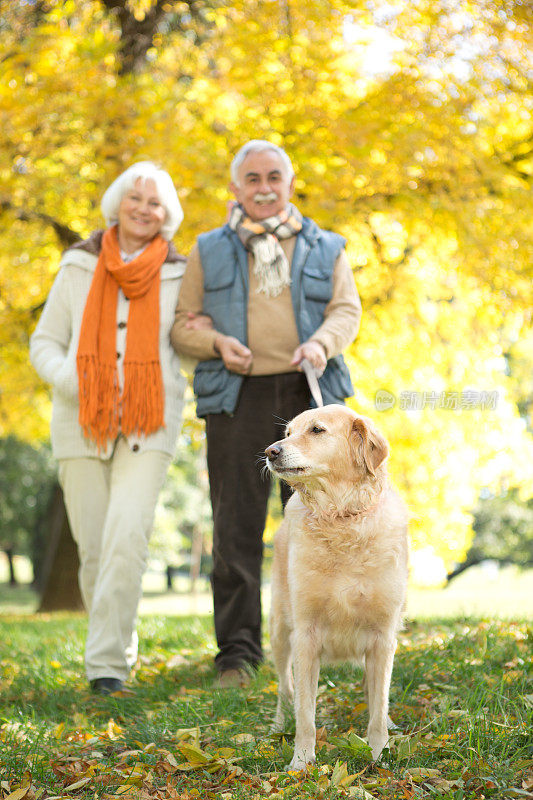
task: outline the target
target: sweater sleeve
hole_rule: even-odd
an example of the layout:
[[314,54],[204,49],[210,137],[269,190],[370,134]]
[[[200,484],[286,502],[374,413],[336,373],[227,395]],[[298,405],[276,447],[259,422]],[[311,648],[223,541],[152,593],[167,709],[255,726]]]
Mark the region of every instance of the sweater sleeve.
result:
[[360,299],[356,287],[352,271],[344,249],[338,256],[334,269],[332,297],[324,312],[324,321],[310,338],[310,340],[319,342],[324,348],[328,359],[338,355],[353,342],[357,335],[359,329],[362,309]]
[[220,357],[215,350],[214,343],[218,332],[214,329],[192,330],[186,328],[188,312],[201,313],[203,309],[204,283],[203,271],[198,246],[195,244],[187,260],[187,264],[180,289],[175,319],[170,336],[172,345],[178,353],[199,360],[206,360]]
[[57,276],[47,299],[41,316],[34,332],[30,340],[30,360],[40,377],[54,386],[56,376],[65,363],[67,353],[72,333],[71,307],[68,299],[66,271],[63,267]]

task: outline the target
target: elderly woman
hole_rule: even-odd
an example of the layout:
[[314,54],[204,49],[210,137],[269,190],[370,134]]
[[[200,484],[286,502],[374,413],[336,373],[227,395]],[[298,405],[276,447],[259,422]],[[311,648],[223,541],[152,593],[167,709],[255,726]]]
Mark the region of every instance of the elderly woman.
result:
[[127,169],[106,191],[100,204],[108,227],[67,250],[31,342],[30,357],[37,372],[53,386],[52,447],[59,464],[59,476],[72,533],[78,547],[80,562],[79,583],[89,618],[85,657],[86,671],[92,690],[102,695],[121,690],[137,657],[136,617],[156,501],[172,456],[181,421],[185,380],[180,373],[179,359],[169,342],[185,260],[170,243],[184,216],[170,175],[149,162],[140,162]]

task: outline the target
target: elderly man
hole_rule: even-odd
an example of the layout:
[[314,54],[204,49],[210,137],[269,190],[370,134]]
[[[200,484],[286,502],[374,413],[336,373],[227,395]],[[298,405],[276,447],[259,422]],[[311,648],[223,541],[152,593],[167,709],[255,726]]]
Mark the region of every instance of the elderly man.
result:
[[[262,662],[260,580],[264,530],[269,492],[269,478],[259,470],[264,447],[281,436],[284,423],[310,406],[310,390],[299,363],[305,358],[322,374],[320,385],[325,403],[342,403],[353,391],[347,369],[340,352],[356,338],[362,309],[340,235],[320,229],[311,219],[303,217],[290,201],[294,186],[294,170],[284,150],[266,141],[252,140],[242,147],[232,163],[230,188],[237,200],[225,225],[200,236],[191,252],[180,291],[176,319],[170,338],[176,351],[199,360],[194,380],[198,415],[206,420],[208,466],[214,525],[212,579],[215,627],[219,650],[215,662],[219,671],[218,686],[244,686],[249,680],[249,668]],[[213,319],[213,330],[191,330],[189,321],[201,311]],[[281,485],[282,501],[287,501],[291,490]]]

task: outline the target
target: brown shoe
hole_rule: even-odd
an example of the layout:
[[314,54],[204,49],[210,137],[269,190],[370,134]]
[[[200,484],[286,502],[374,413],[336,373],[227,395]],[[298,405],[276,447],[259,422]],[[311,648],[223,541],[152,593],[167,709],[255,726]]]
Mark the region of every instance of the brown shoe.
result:
[[241,668],[233,668],[221,671],[214,683],[215,688],[223,689],[236,688],[244,688],[248,687],[251,681],[251,677],[245,669]]

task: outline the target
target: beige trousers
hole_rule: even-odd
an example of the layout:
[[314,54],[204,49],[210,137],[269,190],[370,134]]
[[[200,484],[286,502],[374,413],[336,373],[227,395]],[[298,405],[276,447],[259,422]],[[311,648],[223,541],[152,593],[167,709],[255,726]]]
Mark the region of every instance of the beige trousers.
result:
[[103,676],[125,680],[137,658],[136,619],[155,508],[171,457],[162,451],[132,452],[125,439],[119,436],[112,457],[108,460],[93,458],[62,459],[59,463],[59,480],[62,487],[71,530],[78,547],[80,561],[79,582],[82,596],[89,618],[85,657],[86,671],[89,681]]

